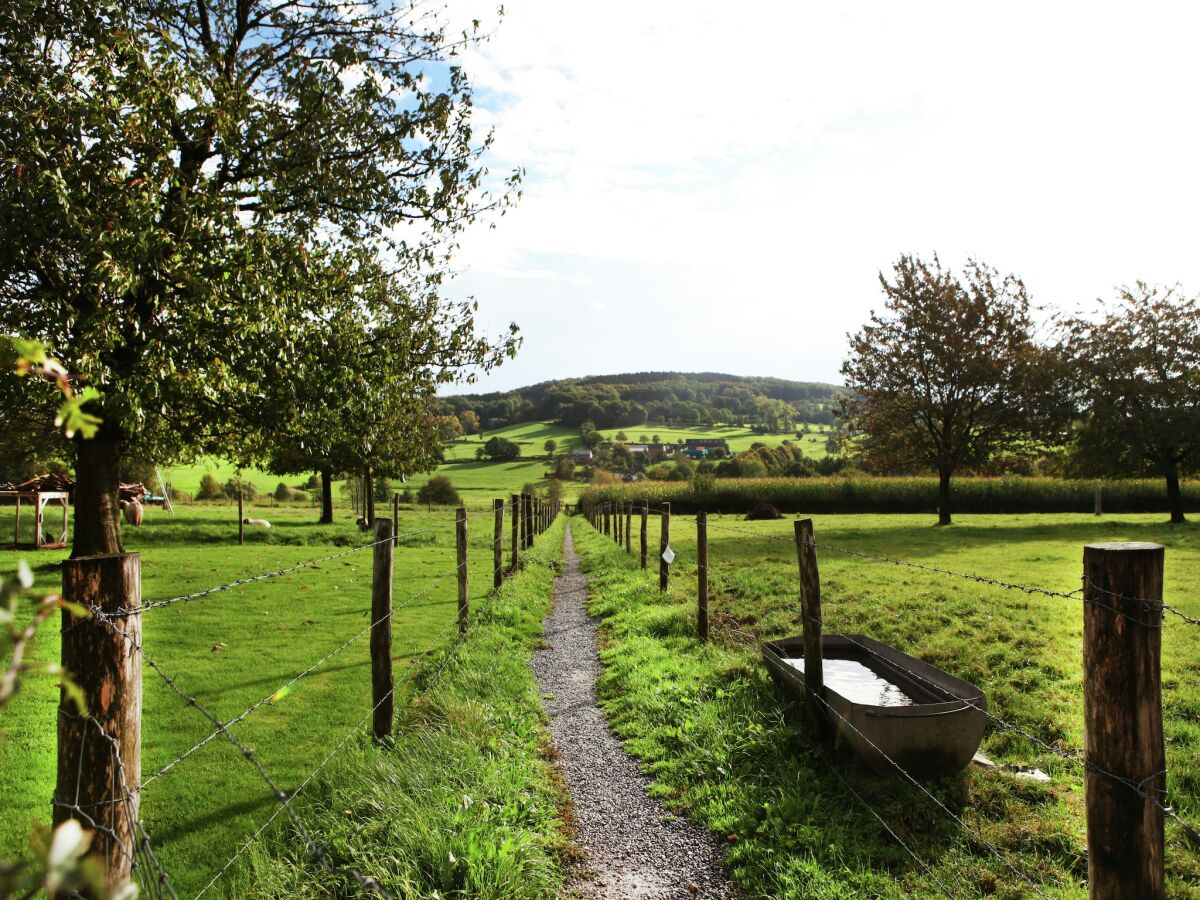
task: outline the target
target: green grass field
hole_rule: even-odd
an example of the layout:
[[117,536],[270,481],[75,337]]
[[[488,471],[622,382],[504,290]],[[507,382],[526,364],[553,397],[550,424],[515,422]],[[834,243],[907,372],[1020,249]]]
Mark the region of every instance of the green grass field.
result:
[[[226,721],[273,694],[301,672],[369,626],[372,552],[367,549],[282,576],[145,613],[144,644],[148,655],[218,717]],[[181,896],[194,896],[274,810],[277,803],[254,771],[228,742],[216,739],[157,779],[152,774],[210,733],[210,724],[183,704],[152,671],[145,671],[142,815],[162,862]],[[141,529],[125,529],[127,550],[142,552],[143,598],[149,602],[207,588],[369,542],[370,536],[353,527],[351,511],[340,507],[335,526],[316,526],[314,511],[306,508],[251,508],[274,523],[269,531],[249,529],[245,546],[236,545],[236,520],[226,506],[182,506],[173,516],[151,507]],[[368,640],[366,634],[233,728],[284,790],[292,790],[368,713],[371,697]],[[452,509],[436,508],[431,512],[406,508],[400,514],[400,532],[434,529],[400,540],[395,559],[393,635],[398,680],[419,653],[451,643],[456,619],[455,543]],[[55,712],[58,690],[49,677],[32,677],[4,711],[0,723],[0,793],[5,799],[0,835],[0,859],[25,854],[31,823],[48,820],[55,775]],[[470,597],[478,606],[492,589],[491,510],[470,520]],[[60,582],[57,566],[64,551],[21,554],[35,567],[36,585],[52,591]],[[42,630],[32,651],[35,659],[57,662],[60,647],[56,626]],[[18,553],[0,555],[0,573],[14,572]],[[238,896],[224,879],[214,887],[218,896]]]
[[[1035,893],[1009,862],[1049,897],[1083,897],[1087,872],[1082,769],[1009,730],[991,724],[982,748],[997,763],[1037,765],[1053,779],[1048,785],[975,768],[925,784],[963,819],[962,828],[898,775],[873,775],[812,732],[801,712],[774,687],[761,663],[754,640],[739,632],[775,637],[798,634],[798,581],[791,521],[747,522],[735,516],[709,516],[712,644],[701,647],[695,637],[695,527],[693,517],[673,516],[671,546],[678,552],[666,597],[657,588],[658,517],[650,517],[651,574],[582,522],[576,527],[585,566],[593,576],[591,609],[603,617],[607,644],[600,693],[613,727],[654,776],[657,795],[730,839],[729,865],[748,897],[943,897],[933,878],[964,896],[1026,897]],[[826,630],[864,633],[983,687],[991,713],[1063,751],[1083,747],[1081,677],[1082,603],[1038,596],[819,550]],[[1046,515],[962,515],[951,528],[930,528],[927,515],[832,515],[814,517],[817,542],[1068,592],[1079,588],[1083,544],[1098,540],[1158,541],[1167,545],[1165,599],[1195,617],[1200,611],[1200,525],[1167,526],[1160,515]],[[1163,677],[1169,801],[1192,825],[1200,823],[1200,629],[1169,616],[1163,632]],[[1200,895],[1200,849],[1168,821],[1166,860],[1170,897]],[[927,875],[850,791],[856,791],[931,868]]]
[[[661,442],[683,443],[687,439],[710,438],[725,438],[734,454],[749,449],[754,442],[761,442],[773,447],[787,439],[799,444],[808,458],[821,459],[828,455],[825,444],[830,427],[812,424],[805,426],[813,433],[798,439],[794,432],[775,435],[756,434],[748,428],[732,426],[708,426],[678,427],[652,423],[639,426],[599,429],[606,440],[614,440],[616,435],[623,430],[630,442],[638,442],[643,434],[649,438],[657,434]],[[520,424],[465,437],[446,448],[446,460],[475,460],[477,451],[492,437],[499,436],[514,441],[520,446],[522,456],[539,456],[545,454],[544,445],[549,438],[557,441],[556,453],[569,452],[583,447],[578,429],[559,426],[549,422],[537,422]]]

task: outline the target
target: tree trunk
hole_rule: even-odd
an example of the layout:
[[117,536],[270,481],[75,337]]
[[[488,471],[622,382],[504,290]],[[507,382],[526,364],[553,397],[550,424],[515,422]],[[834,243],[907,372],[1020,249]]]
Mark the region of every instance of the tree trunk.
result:
[[1170,522],[1174,524],[1186,522],[1183,510],[1182,497],[1178,472],[1175,468],[1171,466],[1166,475],[1167,492],[1170,515]]
[[92,439],[76,439],[76,481],[74,501],[75,513],[72,558],[110,554],[124,553],[121,537],[121,515],[119,505],[119,474],[121,461],[122,445],[119,439],[105,434],[103,430]]
[[319,524],[332,524],[334,520],[333,515],[332,482],[332,473],[327,467],[320,470],[321,482],[321,499],[322,509]]
[[950,501],[950,488],[952,469],[940,469],[939,474],[939,491],[938,526],[944,526],[952,524]]

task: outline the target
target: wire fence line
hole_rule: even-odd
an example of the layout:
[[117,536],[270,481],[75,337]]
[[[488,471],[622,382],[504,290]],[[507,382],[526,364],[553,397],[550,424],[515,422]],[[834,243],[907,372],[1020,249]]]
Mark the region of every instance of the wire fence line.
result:
[[[84,783],[83,768],[88,731],[81,732],[74,802],[53,797],[54,806],[96,828],[121,858],[146,896],[176,896],[157,858],[138,812],[142,790],[219,737],[229,742],[280,804],[254,837],[281,814],[287,815],[307,854],[328,872],[353,880],[361,890],[387,896],[373,878],[334,863],[323,843],[307,828],[290,801],[300,789],[288,795],[270,775],[252,748],[232,732],[232,728],[288,692],[292,687],[379,626],[471,567],[467,556],[442,575],[398,579],[393,572],[391,581],[418,580],[425,582],[420,589],[300,671],[280,687],[225,721],[181,686],[176,676],[145,652],[144,640],[121,625],[147,609],[159,608],[272,578],[410,537],[457,526],[465,518],[484,518],[484,512],[474,516],[460,516],[448,524],[405,532],[210,589],[138,607],[102,610],[91,606],[71,615],[78,620],[62,630],[64,635],[89,622],[127,647],[129,655],[156,674],[170,692],[213,726],[207,735],[131,789],[122,770],[100,799],[91,803],[95,791],[89,790],[89,802],[81,803],[78,795]],[[453,627],[466,628],[461,605],[460,616],[441,628],[396,684],[392,685],[336,748],[305,778],[301,786],[307,785],[341,747],[412,677],[426,657],[441,646],[446,635]],[[532,527],[527,531],[529,543],[552,523],[549,506],[536,510],[522,500],[523,512],[533,512]],[[110,819],[133,832],[125,838],[91,814],[100,809],[114,810],[123,804],[128,815]],[[501,577],[507,570],[503,563],[489,567],[497,587],[490,584],[485,596],[498,597],[505,583]],[[96,727],[119,755],[118,737],[108,734],[97,720],[89,717],[86,725]],[[244,845],[201,892],[207,891],[244,851]],[[486,511],[490,520],[503,508],[514,508],[511,502],[501,502]],[[60,705],[60,718],[78,718]],[[449,652],[437,671],[437,679],[449,660]],[[540,559],[526,552],[523,564]],[[465,530],[459,532],[460,551]],[[460,592],[467,582],[459,577]],[[64,744],[60,726],[60,754]]]
[[[1161,628],[1162,611],[1168,611],[1193,624],[1199,621],[1164,603],[1144,598],[1130,597],[1103,588],[1084,578],[1080,590],[1066,592],[961,572],[884,555],[834,546],[811,540],[810,546],[859,558],[917,569],[1009,590],[1061,599],[1077,600],[1106,609],[1144,627]],[[1168,772],[1164,769],[1139,780],[1123,776],[1093,764],[1083,749],[1071,748],[1065,750],[1047,743],[1018,724],[1007,721],[966,698],[954,698],[984,715],[1000,727],[1021,735],[1043,750],[1131,790],[1141,801],[1149,804],[1178,825],[1191,840],[1200,840],[1200,830],[1183,819],[1175,808],[1167,803],[1166,780]],[[921,673],[882,657],[850,635],[842,635],[859,648],[892,670],[916,679],[941,694],[943,690]],[[1144,612],[1153,615],[1158,612],[1158,622],[1148,622],[1089,596],[1082,596],[1086,590],[1141,605]],[[706,519],[707,526],[757,539],[797,546],[797,538],[772,535],[728,525],[720,520]],[[822,705],[861,737],[910,781],[923,790],[923,786],[864,734],[835,710],[822,696],[816,698]],[[916,862],[928,871],[924,863],[875,810],[850,788],[857,798]],[[723,623],[721,629],[733,632],[759,644],[764,640],[760,635]],[[1038,894],[1045,896],[1032,881],[1005,858],[1005,864]],[[703,575],[706,584],[712,569],[696,559],[697,576]],[[930,794],[932,799],[965,828],[965,823]],[[1161,778],[1162,788],[1151,791],[1146,786]],[[997,849],[980,837],[980,842],[1000,858]],[[791,615],[802,614],[792,605],[785,610]],[[825,623],[818,618],[812,621],[823,628]],[[938,882],[940,889],[949,894],[944,884]]]

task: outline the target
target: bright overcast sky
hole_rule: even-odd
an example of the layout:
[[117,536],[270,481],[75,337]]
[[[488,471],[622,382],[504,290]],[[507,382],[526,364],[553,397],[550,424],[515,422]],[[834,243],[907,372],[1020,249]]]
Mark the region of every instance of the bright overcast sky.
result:
[[644,370],[712,371],[836,382],[847,339],[882,302],[876,275],[903,252],[933,253],[957,267],[969,254],[1024,279],[1035,303],[1072,310],[1139,278],[1200,291],[1196,214],[1200,206],[1200,126],[1195,53],[1200,6],[922,2],[839,3],[571,2],[564,0],[510,0],[496,36],[463,61],[477,89],[477,123],[495,129],[492,172],[525,167],[524,198],[492,229],[465,236],[452,295],[477,297],[482,326],[494,331],[516,320],[526,341],[519,355],[472,390],[503,390],[552,378]]

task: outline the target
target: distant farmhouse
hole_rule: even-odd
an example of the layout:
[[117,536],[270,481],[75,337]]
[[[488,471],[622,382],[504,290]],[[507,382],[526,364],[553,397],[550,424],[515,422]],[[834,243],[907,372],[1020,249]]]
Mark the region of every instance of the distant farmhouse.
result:
[[594,457],[593,451],[589,449],[584,449],[582,450],[575,450],[572,454],[572,460],[577,463],[589,463]]
[[727,442],[724,438],[704,438],[700,439],[686,439],[681,453],[686,457],[693,460],[707,458],[711,455],[720,456],[729,456],[729,448]]
[[671,444],[656,444],[634,443],[626,446],[634,456],[645,455],[653,459],[673,458],[675,451],[675,446]]

